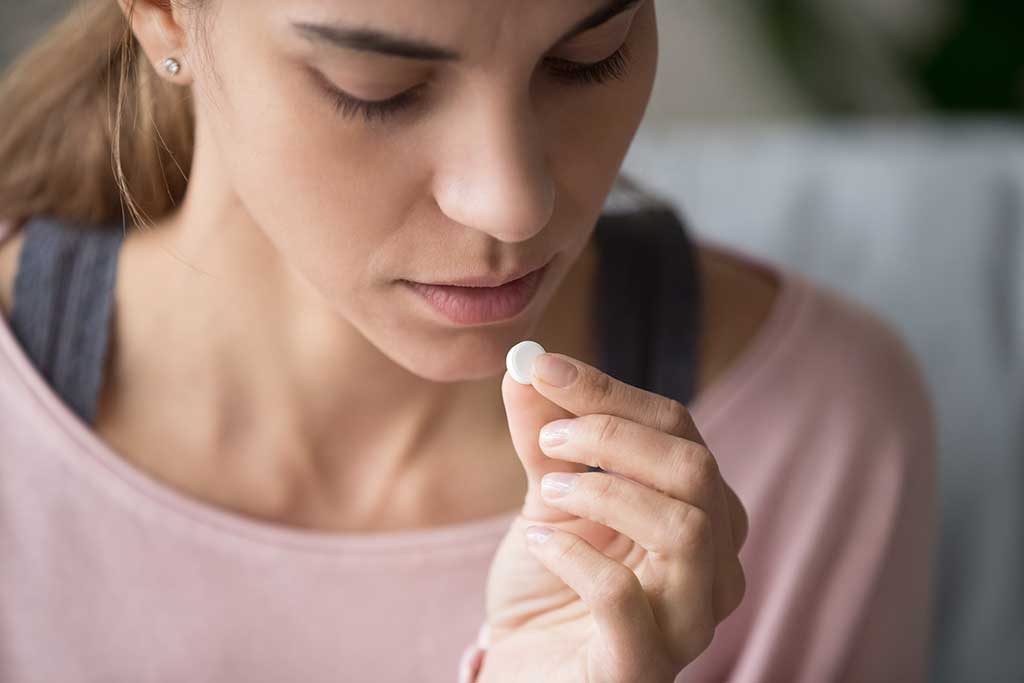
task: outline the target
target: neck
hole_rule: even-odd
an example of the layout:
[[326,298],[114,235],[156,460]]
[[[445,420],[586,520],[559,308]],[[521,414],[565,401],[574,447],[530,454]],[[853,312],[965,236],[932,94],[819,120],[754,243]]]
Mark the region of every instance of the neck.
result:
[[[500,390],[503,367],[482,380],[440,383],[414,375],[385,356],[286,267],[257,229],[219,220],[204,231],[182,211],[148,233],[131,233],[124,243],[118,274],[115,344],[98,420],[108,423],[125,450],[143,451],[127,443],[146,444],[147,457],[201,467],[215,477],[262,482],[268,495],[290,506],[313,487],[334,498],[353,481],[380,487],[377,491],[345,492],[373,502],[412,479],[422,482],[479,453],[492,453],[514,469],[519,466],[497,442],[510,446]],[[532,337],[548,347],[595,364],[590,323],[596,256],[592,241],[568,273]]]

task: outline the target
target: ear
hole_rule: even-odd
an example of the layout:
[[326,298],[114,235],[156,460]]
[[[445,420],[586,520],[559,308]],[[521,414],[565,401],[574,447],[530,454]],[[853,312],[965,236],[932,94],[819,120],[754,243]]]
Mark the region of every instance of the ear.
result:
[[[170,0],[117,0],[122,11],[130,22],[133,33],[159,76],[177,84],[185,85],[191,82],[192,76],[188,58],[190,51],[188,36],[184,23],[185,13]],[[169,57],[177,61],[180,67],[176,74],[169,72],[164,63]]]

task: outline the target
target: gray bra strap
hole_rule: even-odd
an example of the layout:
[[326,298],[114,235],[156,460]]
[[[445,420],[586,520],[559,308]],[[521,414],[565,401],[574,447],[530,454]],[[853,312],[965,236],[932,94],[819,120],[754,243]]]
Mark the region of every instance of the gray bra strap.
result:
[[[698,345],[701,329],[701,287],[698,268],[698,247],[682,217],[672,206],[653,206],[637,211],[603,214],[597,224],[594,237],[599,250],[598,291],[595,302],[596,335],[599,341],[599,366],[606,373],[631,385],[669,397],[689,406],[697,394]],[[589,466],[588,471],[602,471],[599,467]]]
[[597,308],[595,312],[602,370],[627,383],[689,404],[695,398],[699,357],[698,343],[702,325],[700,302],[701,293],[697,257],[698,246],[691,237],[689,228],[676,209],[670,206],[653,206],[637,211],[603,214],[596,227],[595,238],[599,251]]
[[72,226],[48,216],[35,216],[24,225],[25,237],[15,278],[11,328],[32,362],[69,407],[88,425],[93,425],[105,366],[118,256],[123,238],[121,229]]

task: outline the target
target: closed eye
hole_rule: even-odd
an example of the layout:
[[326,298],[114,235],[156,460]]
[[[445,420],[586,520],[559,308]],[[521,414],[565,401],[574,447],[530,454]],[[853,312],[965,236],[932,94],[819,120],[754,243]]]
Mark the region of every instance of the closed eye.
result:
[[[398,114],[410,109],[419,102],[426,88],[426,83],[414,87],[386,100],[366,100],[354,97],[333,85],[315,69],[313,72],[336,112],[346,118],[353,118],[361,114],[369,125],[376,120],[383,123]],[[607,58],[595,63],[582,63],[556,58],[544,59],[550,74],[559,81],[569,85],[600,85],[613,80],[622,80],[628,76],[629,54],[627,45],[623,44],[617,51]]]

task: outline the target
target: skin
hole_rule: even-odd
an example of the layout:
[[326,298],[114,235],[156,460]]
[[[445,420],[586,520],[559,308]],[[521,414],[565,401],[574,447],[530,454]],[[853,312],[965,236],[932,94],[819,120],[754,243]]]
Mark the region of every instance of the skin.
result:
[[[557,38],[604,3],[593,0],[546,2],[494,0],[218,0],[202,40],[189,12],[136,1],[133,29],[160,77],[192,89],[197,119],[196,148],[187,196],[179,209],[149,230],[129,233],[117,280],[116,339],[95,430],[112,448],[155,476],[203,500],[259,518],[325,530],[378,530],[427,526],[496,514],[522,506],[529,481],[509,436],[501,389],[506,350],[525,338],[593,364],[593,341],[586,336],[593,283],[592,229],[648,103],[657,65],[657,25],[653,0],[563,45]],[[708,325],[704,332],[700,384],[707,387],[740,354],[769,312],[776,284],[705,248],[700,257]],[[540,265],[554,258],[531,306],[513,321],[461,328],[438,321],[396,279],[434,281]],[[343,21],[425,38],[463,53],[464,61],[451,65],[379,56],[312,44],[288,26],[289,20]],[[421,83],[431,84],[423,104],[383,125],[339,116],[308,71],[312,65],[340,89],[363,99],[386,99]],[[549,76],[543,58],[599,62],[625,42],[631,51],[627,78],[600,85],[567,85]],[[17,244],[0,254],[4,273],[13,274]],[[158,66],[169,55],[183,62],[173,78]]]
[[[499,545],[487,576],[486,615],[490,643],[478,681],[583,681],[587,683],[669,683],[712,642],[718,624],[739,606],[747,586],[738,555],[749,530],[746,512],[735,493],[722,478],[716,461],[685,406],[675,400],[623,383],[578,359],[549,351],[533,363],[531,384],[518,384],[507,372],[502,384],[510,431],[530,484],[524,504]],[[569,378],[544,372],[551,362],[567,363],[575,370]],[[551,534],[541,542],[530,541],[530,531],[540,528]],[[560,444],[545,440],[555,429],[566,429]],[[602,472],[586,472],[587,464],[603,468]],[[552,480],[562,479],[563,486],[551,487]]]
[[[747,534],[747,516],[684,405],[616,381],[595,368],[587,314],[595,304],[592,230],[647,104],[656,70],[657,34],[653,0],[563,46],[557,37],[601,4],[595,0],[549,3],[529,0],[359,1],[218,0],[203,42],[189,13],[142,1],[132,27],[155,66],[172,54],[185,64],[174,80],[192,88],[197,117],[196,151],[186,201],[153,230],[130,234],[118,268],[115,341],[95,431],[117,451],[167,482],[209,502],[287,524],[331,530],[403,528],[439,524],[519,509],[491,564],[486,591],[487,620],[494,637],[479,681],[535,680],[668,683],[711,643],[717,624],[740,605],[746,585],[738,554]],[[523,315],[496,325],[459,327],[430,318],[396,279],[432,281],[541,265],[553,258],[539,292]],[[699,266],[707,288],[701,374],[702,387],[749,339],[772,299],[762,274],[739,273],[724,258],[702,251]],[[465,53],[464,63],[440,67],[313,47],[289,29],[287,21],[341,18],[417,34]],[[308,75],[311,64],[360,98],[384,99],[430,78],[429,106],[384,126],[342,121]],[[506,350],[524,337],[536,339],[578,368],[577,381],[563,388],[536,376],[532,385],[519,385],[503,370]],[[544,71],[544,55],[588,63],[607,57],[626,41],[630,76],[609,85],[567,88]],[[561,499],[547,496],[543,482],[558,473],[578,475],[576,489]],[[537,439],[558,422],[573,427],[567,444],[552,448]],[[540,523],[553,533],[543,545],[527,543],[527,529]],[[10,249],[0,256],[5,275],[13,271]]]

